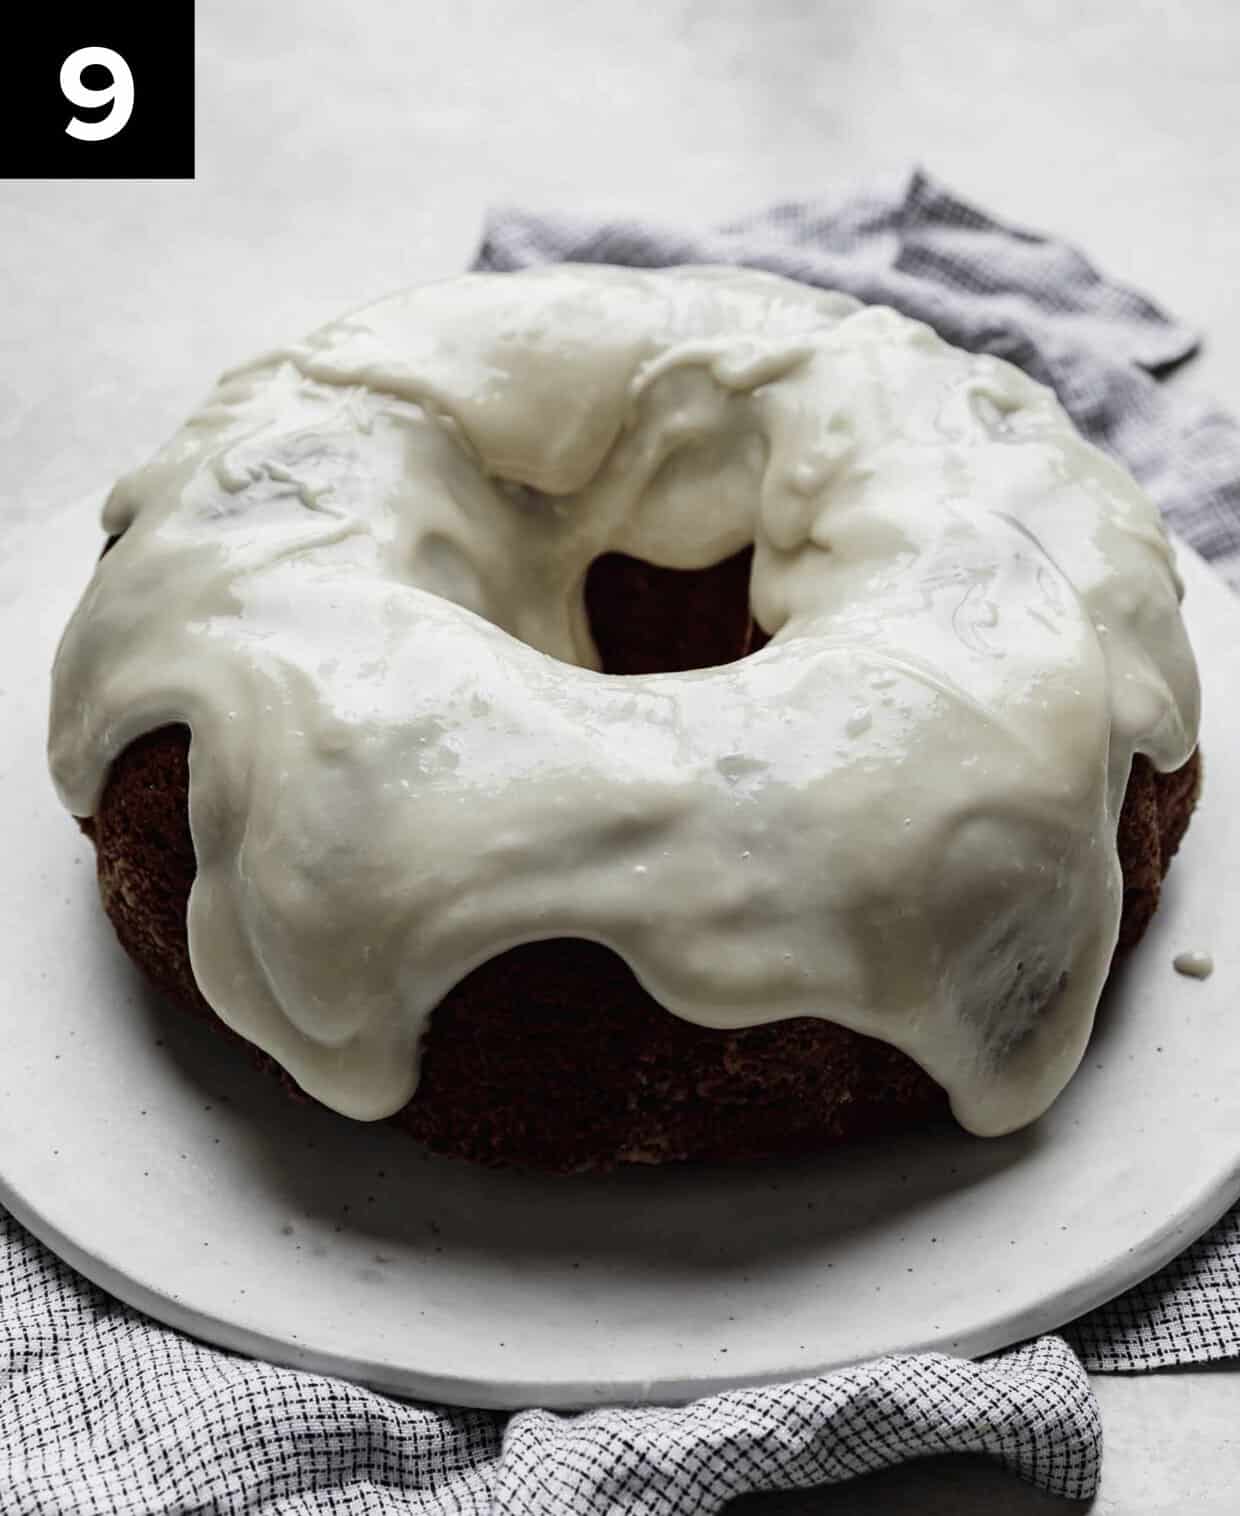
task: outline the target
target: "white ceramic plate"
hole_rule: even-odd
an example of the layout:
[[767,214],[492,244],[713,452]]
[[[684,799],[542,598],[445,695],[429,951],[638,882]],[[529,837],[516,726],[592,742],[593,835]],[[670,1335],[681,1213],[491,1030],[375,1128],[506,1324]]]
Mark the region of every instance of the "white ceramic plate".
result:
[[[735,1385],[802,1376],[880,1353],[935,1348],[973,1356],[1059,1325],[1149,1274],[1210,1225],[1240,1192],[1240,968],[1233,924],[1240,880],[1240,603],[1186,550],[1187,615],[1204,671],[1207,790],[1149,936],[1111,986],[1085,1065],[1052,1112],[1031,1130],[992,1142],[947,1131],[872,1145],[814,1161],[544,1180],[430,1158],[400,1134],[293,1103],[212,1030],[163,1009],[124,960],[96,903],[89,848],[55,804],[43,766],[47,671],[55,639],[88,572],[96,543],[93,503],[72,507],[20,535],[0,573],[0,800],[7,818],[0,858],[0,1200],[41,1239],[91,1279],[157,1318],[223,1346],[406,1394],[483,1406],[679,1400]],[[1182,949],[1211,951],[1218,969],[1205,983],[1177,977],[1170,961]]]

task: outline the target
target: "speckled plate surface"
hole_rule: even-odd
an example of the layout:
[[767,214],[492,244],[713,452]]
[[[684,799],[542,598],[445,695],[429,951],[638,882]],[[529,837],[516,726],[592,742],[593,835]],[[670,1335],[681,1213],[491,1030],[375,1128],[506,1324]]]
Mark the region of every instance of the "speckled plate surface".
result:
[[[1240,952],[1234,927],[1240,887],[1240,603],[1186,550],[1187,617],[1204,671],[1207,791],[1149,936],[1111,985],[1085,1065],[1049,1115],[1026,1132],[986,1143],[949,1130],[796,1163],[626,1173],[601,1179],[540,1180],[431,1158],[395,1131],[350,1123],[289,1099],[210,1029],[166,1011],[125,961],[96,902],[89,848],[58,808],[43,767],[47,673],[55,640],[88,573],[95,544],[93,502],[67,508],[24,534],[0,569],[0,681],[6,717],[0,736],[0,790],[6,845],[0,853],[0,1201],[55,1251],[99,1284],[163,1321],[230,1348],[411,1395],[488,1406],[679,1400],[732,1385],[795,1377],[884,1352],[936,1348],[973,1356],[1059,1325],[1153,1271],[1217,1218],[1240,1191]],[[1177,976],[1170,960],[1186,948],[1212,952],[1218,968],[1204,983]]]

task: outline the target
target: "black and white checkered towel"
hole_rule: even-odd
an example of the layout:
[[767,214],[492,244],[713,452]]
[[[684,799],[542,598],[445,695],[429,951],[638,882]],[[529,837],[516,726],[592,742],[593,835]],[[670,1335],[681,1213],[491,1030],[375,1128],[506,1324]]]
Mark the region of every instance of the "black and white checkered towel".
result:
[[[1095,1493],[1100,1465],[1099,1415],[1084,1370],[1142,1369],[1240,1355],[1240,1211],[1234,1212],[1156,1277],[1064,1330],[975,1364],[935,1354],[881,1360],[800,1383],[724,1394],[680,1408],[608,1409],[573,1415],[533,1410],[507,1415],[403,1403],[344,1383],[251,1361],[199,1344],[128,1309],[80,1279],[0,1211],[0,1511],[5,1516],[118,1516],[122,1513],[494,1513],[704,1516],[745,1491],[803,1488],[844,1479],[931,1452],[983,1452],[1052,1493],[1080,1500]],[[1227,415],[1159,383],[1159,376],[1194,352],[1196,337],[1138,293],[1108,280],[1070,246],[986,216],[919,172],[841,202],[783,204],[711,235],[692,235],[628,221],[606,224],[510,211],[490,218],[477,266],[504,270],[565,259],[653,266],[692,261],[747,263],[889,305],[928,322],[953,344],[1002,355],[1054,387],[1084,433],[1125,460],[1182,535],[1240,586],[1240,431]]]

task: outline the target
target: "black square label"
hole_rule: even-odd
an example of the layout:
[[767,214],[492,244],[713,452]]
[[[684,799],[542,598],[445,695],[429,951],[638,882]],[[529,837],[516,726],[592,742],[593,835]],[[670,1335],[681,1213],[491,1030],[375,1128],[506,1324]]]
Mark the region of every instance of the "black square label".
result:
[[155,179],[194,177],[194,0],[164,0],[156,6],[139,5],[133,0],[97,0],[91,5],[70,2],[31,7],[10,37],[8,78],[0,107],[0,178]]

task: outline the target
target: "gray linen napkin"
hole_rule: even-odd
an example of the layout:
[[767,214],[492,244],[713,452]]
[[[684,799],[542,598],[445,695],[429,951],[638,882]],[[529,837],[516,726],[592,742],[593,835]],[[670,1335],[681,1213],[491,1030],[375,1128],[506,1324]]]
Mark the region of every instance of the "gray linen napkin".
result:
[[[726,1393],[679,1408],[619,1408],[569,1414],[532,1410],[508,1415],[405,1403],[335,1380],[255,1362],[201,1344],[141,1316],[80,1279],[0,1210],[0,1510],[10,1516],[142,1513],[489,1513],[520,1516],[626,1511],[658,1516],[706,1516],[745,1491],[810,1488],[935,1452],[983,1452],[1051,1493],[1084,1500],[1096,1492],[1102,1448],[1097,1408],[1083,1368],[1138,1369],[1240,1354],[1240,1214],[1234,1212],[1158,1276],[1073,1325],[1063,1336],[1048,1336],[976,1363],[937,1354],[887,1358],[799,1383]],[[1168,392],[1156,377],[1194,352],[1196,338],[1139,294],[1107,279],[1067,245],[991,218],[918,172],[841,202],[783,204],[716,233],[699,236],[627,221],[605,224],[511,211],[490,218],[477,266],[504,270],[564,259],[652,266],[691,261],[748,263],[894,306],[933,325],[952,343],[1005,356],[1055,388],[1082,430],[1128,463],[1182,535],[1240,584],[1240,434],[1231,419],[1202,402]]]

